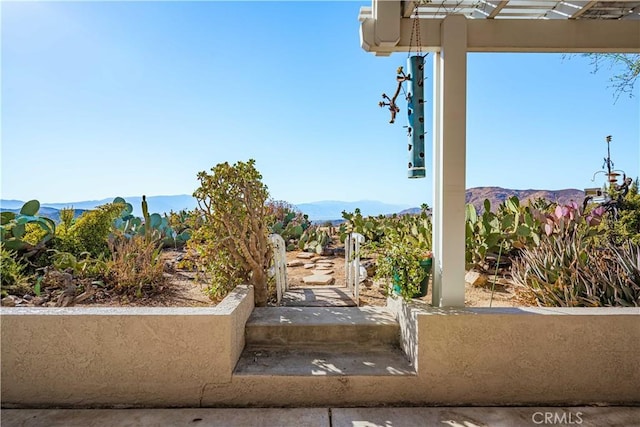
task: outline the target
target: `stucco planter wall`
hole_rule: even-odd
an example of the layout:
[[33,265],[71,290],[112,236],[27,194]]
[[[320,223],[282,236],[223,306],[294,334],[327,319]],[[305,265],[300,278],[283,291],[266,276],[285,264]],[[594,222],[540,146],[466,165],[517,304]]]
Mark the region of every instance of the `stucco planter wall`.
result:
[[1,326],[2,406],[199,406],[205,385],[229,383],[236,363],[244,346],[244,327],[254,305],[253,287],[240,286],[216,307],[206,308],[88,308],[84,307],[60,308],[20,308],[2,309]]
[[215,308],[36,308],[1,309],[2,407],[139,407],[384,405],[405,404],[428,405],[503,405],[640,404],[640,309],[579,309],[485,308],[439,309],[395,299],[388,302],[400,321],[403,349],[417,367],[417,376],[312,376],[288,375],[239,376],[232,373],[244,347],[245,325],[254,305],[252,287],[239,287]]
[[640,308],[473,308],[451,309],[427,308],[424,304],[405,303],[397,299],[389,299],[389,304],[398,315],[401,326],[403,347],[417,368],[420,383],[428,387],[425,391],[433,403],[482,405],[589,404],[640,404]]

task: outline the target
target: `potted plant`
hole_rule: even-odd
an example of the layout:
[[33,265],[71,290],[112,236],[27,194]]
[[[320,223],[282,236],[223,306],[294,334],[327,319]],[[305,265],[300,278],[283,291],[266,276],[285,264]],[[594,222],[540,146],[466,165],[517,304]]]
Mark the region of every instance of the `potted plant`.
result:
[[401,296],[406,300],[413,298],[422,297],[427,294],[429,278],[432,266],[432,252],[413,241],[402,239],[397,235],[386,235],[377,247],[378,257],[376,275],[376,279],[387,279],[390,292]]

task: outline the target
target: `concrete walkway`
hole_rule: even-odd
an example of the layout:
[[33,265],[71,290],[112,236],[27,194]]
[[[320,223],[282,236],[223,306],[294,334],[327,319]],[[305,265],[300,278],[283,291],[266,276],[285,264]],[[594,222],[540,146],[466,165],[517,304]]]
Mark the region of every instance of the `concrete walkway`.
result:
[[509,427],[541,425],[595,427],[622,426],[629,427],[640,426],[640,407],[449,407],[379,408],[283,408],[170,409],[3,409],[1,413],[1,427],[100,427],[104,426],[117,427],[186,426],[209,427],[262,426],[267,427],[286,426],[305,427],[410,427],[414,426],[487,427],[502,426]]

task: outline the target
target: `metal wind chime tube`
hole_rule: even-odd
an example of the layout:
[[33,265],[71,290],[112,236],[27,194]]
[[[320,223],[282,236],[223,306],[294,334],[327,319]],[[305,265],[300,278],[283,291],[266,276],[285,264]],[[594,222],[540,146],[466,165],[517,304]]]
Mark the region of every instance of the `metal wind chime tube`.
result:
[[408,106],[408,150],[409,154],[408,169],[408,178],[423,178],[426,176],[425,159],[425,123],[424,106],[425,102],[424,97],[424,56],[419,55],[413,56],[407,59],[408,77],[408,90],[407,94]]

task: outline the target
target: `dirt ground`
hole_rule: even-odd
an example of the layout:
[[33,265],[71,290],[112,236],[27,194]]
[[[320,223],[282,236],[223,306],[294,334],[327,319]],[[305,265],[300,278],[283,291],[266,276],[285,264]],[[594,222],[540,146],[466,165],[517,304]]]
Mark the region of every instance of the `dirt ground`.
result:
[[[78,295],[67,305],[119,306],[193,307],[215,306],[217,302],[208,297],[206,283],[194,272],[177,268],[179,259],[185,254],[182,250],[165,250],[162,256],[165,267],[165,283],[161,285],[160,292],[156,295],[140,298],[133,298],[109,293],[94,285],[88,292]],[[465,287],[465,305],[471,307],[495,307],[509,307],[518,305],[513,287],[503,280],[498,280],[499,284],[495,286],[492,302],[490,285],[483,287],[474,287],[467,283]],[[373,281],[370,277],[360,284],[360,306],[386,306],[386,296],[384,283]],[[33,297],[29,299],[14,297],[15,306],[60,306],[61,290],[50,295],[45,295],[44,303]],[[334,285],[346,285],[344,255],[340,254],[321,257],[333,262]],[[312,271],[303,266],[287,267],[288,280],[290,288],[304,287],[303,277],[310,275]],[[292,251],[287,253],[287,261],[296,260],[301,251]],[[432,285],[430,282],[427,296],[420,299],[431,304]],[[321,258],[315,255],[315,259]]]
[[[471,307],[495,307],[510,307],[518,305],[513,287],[506,280],[498,278],[493,290],[493,300],[492,295],[491,282],[483,287],[475,287],[468,283],[465,284],[465,305]],[[382,306],[386,305],[385,283],[368,278],[361,284],[360,293],[360,306]],[[289,267],[287,271],[290,288],[305,287],[302,278],[310,274],[302,265],[297,267]],[[324,257],[333,261],[335,285],[346,284],[345,271],[345,261],[344,256],[330,256]],[[430,281],[427,296],[418,299],[430,304],[432,297],[432,285]],[[287,252],[287,261],[296,260],[300,251]]]

